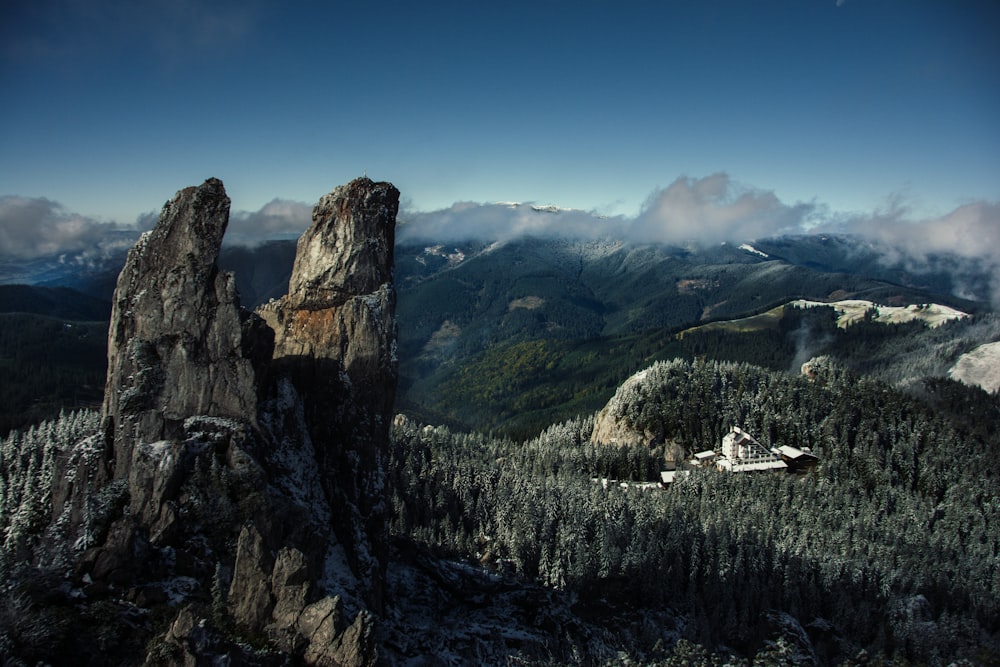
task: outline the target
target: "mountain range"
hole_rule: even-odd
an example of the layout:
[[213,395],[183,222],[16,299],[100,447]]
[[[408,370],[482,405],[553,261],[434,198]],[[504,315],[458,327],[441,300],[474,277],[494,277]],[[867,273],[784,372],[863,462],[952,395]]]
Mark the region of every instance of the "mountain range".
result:
[[[465,429],[490,428],[525,436],[555,421],[598,409],[625,377],[652,359],[703,355],[751,361],[775,368],[786,368],[811,345],[800,333],[794,341],[786,330],[734,337],[717,328],[712,335],[685,341],[677,334],[695,325],[732,320],[766,312],[797,299],[824,301],[863,299],[889,306],[938,303],[972,315],[991,312],[990,303],[955,296],[956,286],[986,288],[990,275],[972,262],[945,257],[917,272],[909,261],[891,261],[867,240],[853,236],[801,235],[705,247],[631,243],[618,239],[587,240],[547,237],[433,243],[397,241],[394,266],[398,288],[400,375],[397,409],[420,418]],[[0,310],[28,312],[69,320],[102,320],[123,257],[111,254],[101,263],[51,259],[9,269],[6,276],[34,282],[34,287],[6,285],[0,293]],[[253,246],[224,246],[219,257],[220,268],[234,272],[243,305],[253,308],[285,293],[295,253],[294,241],[272,241]],[[988,343],[988,332],[973,335],[971,342]],[[966,341],[962,353],[974,348]]]
[[[399,191],[364,177],[323,196],[300,242],[222,248],[230,200],[217,178],[176,193],[153,230],[137,240],[124,266],[63,258],[36,262],[40,284],[0,288],[0,348],[8,434],[0,439],[0,578],[9,593],[0,603],[0,659],[17,665],[73,659],[81,664],[569,664],[743,665],[994,664],[998,649],[996,447],[997,398],[975,387],[994,358],[1000,320],[985,300],[966,298],[990,279],[954,258],[935,258],[930,272],[909,261],[888,262],[874,247],[854,237],[804,236],[697,247],[541,236],[457,242],[393,241]],[[693,456],[717,451],[738,424],[759,440],[761,456],[787,472],[725,475]],[[791,469],[774,452],[802,454],[809,464]]]

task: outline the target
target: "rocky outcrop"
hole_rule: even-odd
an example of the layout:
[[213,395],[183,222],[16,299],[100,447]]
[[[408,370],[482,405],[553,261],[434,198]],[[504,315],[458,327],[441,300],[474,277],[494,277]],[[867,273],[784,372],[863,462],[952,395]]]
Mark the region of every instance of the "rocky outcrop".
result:
[[662,446],[664,464],[671,469],[685,459],[690,453],[682,443],[664,433],[662,428],[640,428],[635,425],[645,399],[646,385],[649,369],[637,372],[626,380],[596,417],[591,436],[591,442],[596,445],[620,447],[644,446],[649,447]]
[[199,414],[253,423],[257,409],[257,389],[254,369],[245,351],[257,345],[244,340],[246,316],[241,313],[233,276],[217,271],[216,260],[228,220],[230,201],[220,180],[210,179],[200,186],[183,189],[164,207],[155,229],[143,235],[129,254],[115,291],[108,345],[108,377],[102,411],[108,443],[108,471],[115,479],[128,479],[133,513],[147,526],[156,523],[167,497],[176,492],[180,462],[191,447],[184,420]]
[[[213,179],[180,191],[164,208],[157,226],[136,243],[118,280],[109,334],[109,369],[102,414],[104,439],[62,466],[67,481],[52,493],[63,542],[84,547],[76,571],[94,593],[122,595],[145,606],[172,598],[211,599],[216,621],[268,638],[274,647],[311,665],[363,665],[375,662],[374,615],[383,607],[386,561],[384,470],[396,380],[393,247],[399,193],[391,184],[359,179],[324,196],[314,211],[313,224],[300,241],[288,296],[253,313],[241,308],[233,276],[218,270],[216,262],[228,220],[229,200],[220,181]],[[210,661],[214,651],[233,650],[212,624],[185,607],[159,642],[168,663]],[[95,512],[94,497],[107,496],[106,506]],[[151,653],[150,665],[163,662]]]
[[400,193],[389,183],[376,183],[363,177],[324,196],[314,210],[312,226],[300,237],[287,296],[257,310],[275,333],[274,369],[290,379],[304,400],[308,434],[314,447],[324,491],[336,508],[332,522],[355,575],[361,579],[368,604],[377,610],[382,608],[385,569],[388,556],[384,529],[386,505],[383,463],[388,458],[389,430],[397,379],[395,296],[392,280],[395,221]]
[[953,366],[948,372],[950,378],[970,386],[977,386],[989,393],[1000,391],[1000,341],[981,345],[972,350],[961,355]]
[[659,444],[663,439],[663,433],[655,433],[637,429],[627,415],[629,405],[642,403],[635,397],[643,391],[643,385],[648,371],[643,370],[637,373],[627,379],[596,417],[591,439],[594,444],[624,446]]

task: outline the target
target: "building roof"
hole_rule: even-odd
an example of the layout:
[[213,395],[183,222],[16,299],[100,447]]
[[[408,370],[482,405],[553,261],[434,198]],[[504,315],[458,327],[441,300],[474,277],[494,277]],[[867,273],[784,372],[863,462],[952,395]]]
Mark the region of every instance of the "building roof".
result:
[[781,460],[770,460],[748,463],[734,463],[728,459],[723,458],[718,463],[719,469],[731,472],[746,472],[784,470],[788,468],[788,464]]
[[689,471],[683,470],[678,471],[661,471],[661,483],[665,485],[678,481],[689,475]]
[[729,432],[724,437],[732,438],[739,442],[746,442],[759,443],[752,435],[737,426],[732,426]]
[[716,456],[716,452],[713,450],[705,450],[694,455],[694,458],[699,461],[703,461],[711,458]]
[[814,459],[818,458],[814,454],[791,446],[784,445],[777,448],[781,455],[782,456],[792,460],[803,459]]

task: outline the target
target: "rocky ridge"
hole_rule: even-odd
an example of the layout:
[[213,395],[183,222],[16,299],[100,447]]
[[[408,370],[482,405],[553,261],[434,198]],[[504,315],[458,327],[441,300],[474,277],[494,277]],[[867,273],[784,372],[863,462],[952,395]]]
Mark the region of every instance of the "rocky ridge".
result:
[[[219,179],[179,191],[164,207],[157,225],[132,248],[115,290],[108,349],[109,370],[102,412],[102,435],[58,460],[49,551],[38,559],[58,557],[74,565],[76,580],[87,598],[124,596],[143,607],[169,597],[183,583],[185,604],[148,651],[147,664],[199,664],[224,654],[262,665],[284,654],[313,665],[373,664],[376,658],[373,615],[383,608],[387,557],[384,469],[396,381],[395,294],[392,278],[394,231],[399,193],[392,185],[362,178],[335,189],[315,207],[312,226],[301,238],[288,296],[253,313],[241,308],[233,275],[219,271],[216,264],[231,204]],[[267,646],[253,655],[226,638],[261,637]],[[210,602],[213,610],[209,626],[195,607]]]

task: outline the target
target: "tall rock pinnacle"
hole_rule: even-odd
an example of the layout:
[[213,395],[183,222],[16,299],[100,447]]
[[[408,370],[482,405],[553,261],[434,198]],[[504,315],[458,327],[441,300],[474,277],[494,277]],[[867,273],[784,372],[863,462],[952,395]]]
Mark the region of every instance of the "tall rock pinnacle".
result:
[[314,210],[312,226],[300,237],[289,286],[289,300],[295,308],[320,308],[341,303],[352,297],[372,293],[392,280],[395,221],[400,193],[389,183],[377,183],[362,177],[323,196]]
[[[144,477],[139,471],[146,461],[157,467],[157,461],[148,461],[148,444],[176,439],[183,420],[196,414],[254,420],[257,394],[254,371],[244,351],[240,309],[233,275],[217,271],[216,261],[228,220],[230,201],[220,180],[211,178],[198,187],[185,188],[164,206],[158,225],[143,236],[129,254],[116,286],[108,345],[109,370],[102,412],[113,448],[113,474],[115,478]],[[149,506],[151,487],[137,484],[132,493],[133,506],[151,520],[161,509],[157,506]]]
[[[266,636],[275,646],[311,665],[372,664],[376,658],[371,611],[383,609],[387,559],[385,466],[397,375],[393,246],[399,193],[393,185],[362,178],[333,190],[315,207],[312,225],[300,239],[288,295],[252,313],[241,308],[233,275],[219,271],[216,262],[228,220],[230,201],[217,178],[180,191],[164,207],[157,225],[132,248],[116,287],[109,333],[107,385],[102,411],[104,444],[82,449],[78,458],[59,463],[64,482],[53,491],[53,509],[66,543],[82,545],[79,575],[138,597],[180,576],[194,581],[236,625]],[[190,613],[181,611],[164,640],[196,662],[209,654],[195,655]],[[105,500],[99,513],[91,500],[97,490]]]
[[288,296],[257,311],[275,332],[274,367],[290,378],[305,401],[307,420],[325,490],[334,506],[340,508],[333,518],[336,532],[347,548],[352,570],[366,583],[368,601],[377,609],[381,607],[382,585],[387,557],[383,461],[388,459],[389,427],[397,380],[395,294],[392,278],[395,222],[400,192],[391,185],[361,177],[323,197],[313,211],[313,224],[299,240]]

